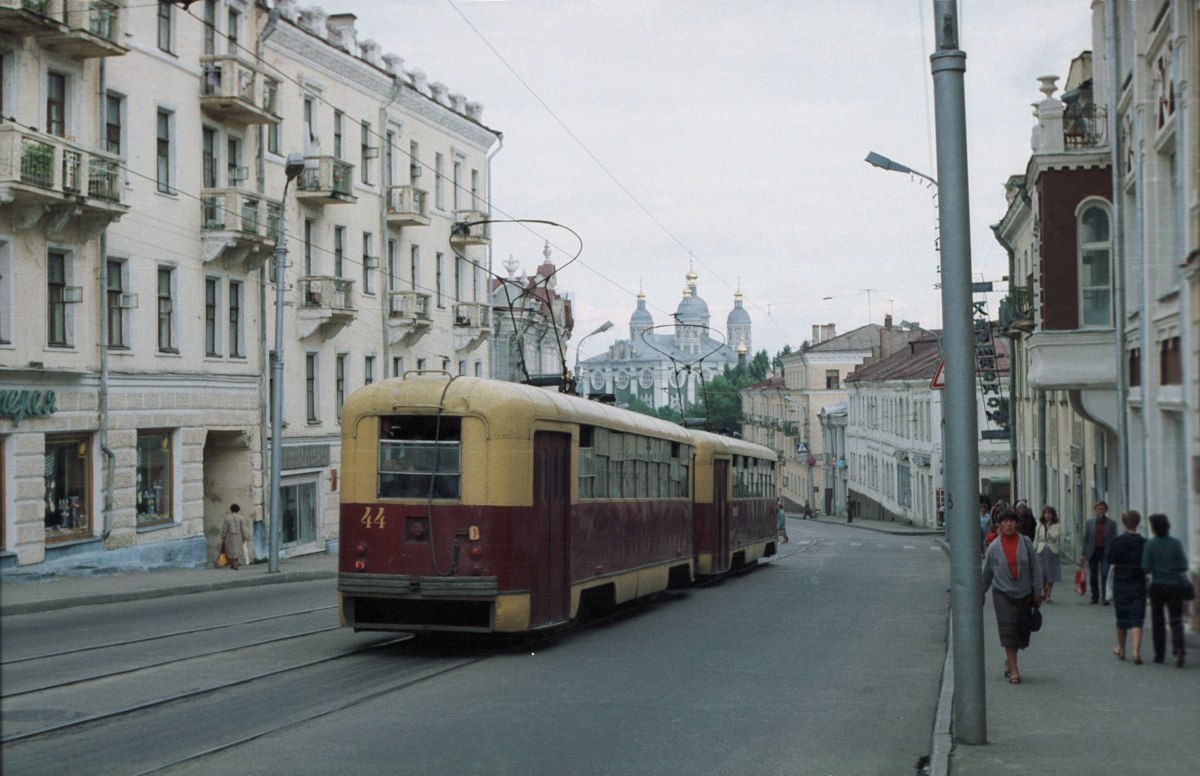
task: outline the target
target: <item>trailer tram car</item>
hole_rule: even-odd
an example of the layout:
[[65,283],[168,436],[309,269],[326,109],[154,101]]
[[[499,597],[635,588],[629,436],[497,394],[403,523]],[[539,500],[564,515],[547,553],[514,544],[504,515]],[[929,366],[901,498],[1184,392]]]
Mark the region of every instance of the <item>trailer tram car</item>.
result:
[[[342,416],[342,474],[338,592],[342,624],[357,630],[516,633],[561,625],[576,617],[582,606],[617,604],[650,595],[774,551],[773,490],[774,453],[762,447],[688,430],[668,422],[572,396],[508,382],[424,372],[365,386],[346,400]],[[752,487],[739,485],[738,472],[760,475]],[[703,504],[693,499],[693,483],[705,480]]]

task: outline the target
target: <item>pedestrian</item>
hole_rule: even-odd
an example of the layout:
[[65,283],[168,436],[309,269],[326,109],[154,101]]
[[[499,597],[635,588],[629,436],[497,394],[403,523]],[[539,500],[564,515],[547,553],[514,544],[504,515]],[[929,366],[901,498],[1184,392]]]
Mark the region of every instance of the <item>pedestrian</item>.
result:
[[1184,664],[1185,650],[1182,616],[1183,602],[1194,598],[1194,592],[1186,575],[1188,562],[1180,541],[1169,535],[1170,524],[1166,514],[1157,513],[1150,515],[1148,519],[1153,537],[1146,542],[1143,550],[1142,567],[1151,580],[1149,591],[1152,627],[1152,640],[1156,663],[1164,663],[1166,632],[1163,613],[1165,607],[1169,620],[1173,654],[1176,659],[1176,666],[1182,668]]
[[981,499],[979,507],[980,541],[981,551],[985,550],[987,545],[987,535],[991,527],[992,519],[990,507],[987,499]]
[[1140,513],[1130,509],[1121,515],[1121,523],[1125,531],[1113,539],[1109,552],[1110,572],[1112,576],[1112,601],[1116,618],[1116,633],[1117,643],[1112,650],[1119,660],[1125,660],[1127,632],[1132,635],[1133,661],[1135,665],[1143,665],[1140,653],[1143,634],[1147,593],[1142,562],[1143,551],[1146,538],[1136,531],[1141,519]]
[[1108,551],[1111,542],[1117,534],[1116,523],[1107,516],[1108,504],[1103,500],[1096,502],[1094,508],[1095,516],[1087,521],[1083,541],[1083,552],[1078,565],[1088,564],[1090,575],[1091,603],[1096,604],[1102,600],[1104,605],[1110,604],[1105,593],[1109,568]]
[[1046,504],[1043,508],[1035,533],[1034,547],[1042,568],[1043,576],[1043,600],[1048,603],[1052,601],[1052,588],[1055,583],[1061,581],[1061,547],[1062,529],[1056,509]]
[[1004,674],[1011,684],[1021,684],[1021,676],[1017,659],[1018,651],[1029,646],[1032,610],[1040,604],[1043,581],[1040,564],[1035,559],[1032,541],[1017,531],[1017,520],[1015,512],[1005,509],[998,516],[1000,531],[998,539],[990,544],[985,553],[982,575],[984,593],[992,587],[992,597],[1000,642],[1006,653]]
[[786,529],[786,514],[781,500],[777,504],[777,538],[783,543],[789,543],[789,538]]
[[1029,509],[1027,504],[1023,499],[1015,504],[1015,509],[1018,519],[1018,531],[1033,541],[1036,535],[1037,520]]
[[807,503],[804,510],[804,519],[813,519],[813,511]]
[[237,571],[243,554],[243,543],[249,540],[249,532],[245,518],[241,514],[240,506],[235,503],[230,506],[229,511],[224,520],[221,533],[222,544],[230,561],[230,568]]

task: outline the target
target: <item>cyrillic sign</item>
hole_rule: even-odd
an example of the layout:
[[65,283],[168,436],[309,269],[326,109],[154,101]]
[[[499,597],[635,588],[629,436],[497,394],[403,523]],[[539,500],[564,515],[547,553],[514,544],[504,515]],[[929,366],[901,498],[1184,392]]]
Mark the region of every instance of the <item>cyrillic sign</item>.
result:
[[14,426],[19,426],[21,419],[26,416],[48,416],[57,411],[55,390],[48,390],[0,389],[0,417],[12,418]]

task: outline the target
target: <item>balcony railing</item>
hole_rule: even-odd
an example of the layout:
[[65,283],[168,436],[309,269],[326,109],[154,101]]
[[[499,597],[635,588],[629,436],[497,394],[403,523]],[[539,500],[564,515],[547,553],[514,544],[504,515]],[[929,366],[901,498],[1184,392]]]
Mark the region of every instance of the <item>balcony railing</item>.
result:
[[1063,123],[1064,133],[1064,144],[1067,149],[1095,148],[1106,144],[1106,114],[1103,106],[1091,103],[1087,104],[1073,103],[1064,103]]
[[81,196],[120,206],[119,161],[116,157],[94,149],[87,149],[64,138],[48,135],[13,124],[2,124],[0,128],[0,188],[16,187],[12,193],[14,201],[37,201],[62,199],[62,195]]
[[490,225],[486,221],[488,217],[485,213],[474,211],[455,211],[455,222],[451,234],[451,242],[462,245],[486,245],[490,240]]
[[42,47],[82,59],[124,55],[129,49],[121,43],[122,22],[125,8],[109,0],[53,0],[47,3],[25,2],[26,7],[31,10],[41,7],[45,8],[47,18],[53,18],[56,28],[40,36]]
[[1020,337],[1020,333],[1030,333],[1036,325],[1033,316],[1033,309],[1025,288],[1015,287],[1009,290],[1009,294],[1000,301],[998,318],[1001,331],[1010,336]]
[[491,328],[491,307],[485,304],[473,302],[455,303],[454,310],[454,327]]
[[274,239],[275,231],[272,227],[272,218],[277,229],[279,204],[268,200],[253,192],[234,188],[230,189],[205,189],[201,191],[202,229],[235,231],[243,234]]
[[262,73],[257,68],[233,55],[208,55],[201,57],[202,77],[202,106],[209,114],[226,120],[248,124],[273,124],[281,122],[277,107],[278,97],[278,82]]
[[431,294],[412,291],[391,291],[389,295],[389,311],[392,318],[423,320],[430,321],[429,309],[431,298]]
[[306,164],[308,165],[298,180],[297,197],[303,201],[328,204],[353,203],[357,199],[352,195],[353,183],[354,165],[337,159],[331,156],[307,157]]
[[306,308],[324,308],[335,310],[354,311],[354,281],[349,279],[329,276],[307,276],[299,278],[299,286],[301,294],[301,307]]
[[389,224],[394,226],[417,225],[428,225],[430,221],[427,208],[427,193],[410,185],[398,185],[389,187],[387,194],[387,219]]

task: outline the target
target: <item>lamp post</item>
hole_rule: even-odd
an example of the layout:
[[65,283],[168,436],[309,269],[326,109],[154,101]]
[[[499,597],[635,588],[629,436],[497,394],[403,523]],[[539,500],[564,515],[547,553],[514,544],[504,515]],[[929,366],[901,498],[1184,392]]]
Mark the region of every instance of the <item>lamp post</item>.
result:
[[581,396],[585,394],[579,376],[579,356],[580,350],[584,342],[591,337],[609,330],[613,325],[612,321],[606,320],[603,324],[582,338],[576,348],[576,353],[574,370],[577,386],[577,391]]
[[894,171],[914,175],[926,179],[936,187],[938,182],[931,176],[908,167],[872,151],[868,153],[865,161],[872,165],[888,171]]
[[291,183],[305,171],[305,160],[301,154],[293,153],[288,156],[285,166],[286,179],[281,200],[280,214],[273,259],[274,263],[276,288],[274,357],[272,365],[272,423],[270,488],[271,518],[269,542],[268,573],[277,573],[279,569],[282,512],[281,493],[281,467],[284,358],[283,323],[285,292],[285,272],[287,253],[285,233],[285,223],[287,192]]

